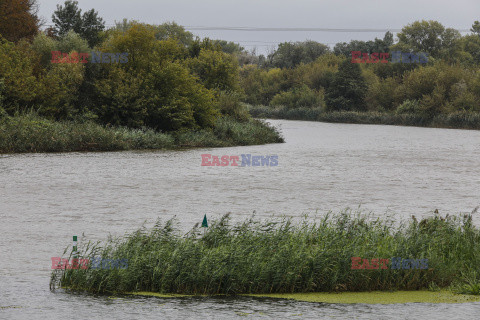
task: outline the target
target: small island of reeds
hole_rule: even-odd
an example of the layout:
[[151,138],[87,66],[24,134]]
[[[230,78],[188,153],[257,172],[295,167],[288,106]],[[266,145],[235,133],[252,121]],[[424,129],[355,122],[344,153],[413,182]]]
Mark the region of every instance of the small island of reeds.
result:
[[[421,291],[431,296],[427,301],[444,292],[480,295],[480,231],[472,222],[472,214],[443,216],[436,214],[424,219],[413,219],[395,224],[392,219],[378,218],[349,210],[336,214],[328,214],[318,220],[306,217],[300,221],[284,218],[259,219],[255,217],[234,223],[228,214],[210,223],[207,229],[196,226],[185,235],[177,229],[175,221],[158,222],[150,229],[144,227],[121,238],[112,238],[104,243],[83,242],[79,249],[80,255],[88,260],[97,257],[128,260],[128,268],[94,268],[54,270],[51,284],[75,291],[84,291],[92,293],[155,293],[161,295],[236,295],[249,294],[261,296],[294,298],[309,301],[319,292],[341,293],[381,291],[385,292],[410,291],[418,295]],[[428,268],[392,268],[392,257],[428,260]],[[390,259],[384,268],[352,268],[352,257],[361,257],[367,259]],[[461,298],[466,301],[475,300]]]

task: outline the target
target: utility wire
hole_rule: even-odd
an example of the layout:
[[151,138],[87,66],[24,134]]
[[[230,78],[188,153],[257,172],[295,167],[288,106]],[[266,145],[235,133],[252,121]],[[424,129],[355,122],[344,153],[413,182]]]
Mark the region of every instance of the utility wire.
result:
[[[257,32],[323,32],[389,32],[401,32],[403,29],[389,28],[332,28],[309,28],[293,27],[289,28],[281,27],[245,27],[223,26],[219,27],[209,26],[183,26],[183,28],[187,30],[210,31],[234,31]],[[470,32],[470,29],[456,29],[457,31],[462,32]],[[104,26],[111,27],[115,27],[117,24],[107,24]],[[55,26],[52,24],[45,24],[45,26]]]

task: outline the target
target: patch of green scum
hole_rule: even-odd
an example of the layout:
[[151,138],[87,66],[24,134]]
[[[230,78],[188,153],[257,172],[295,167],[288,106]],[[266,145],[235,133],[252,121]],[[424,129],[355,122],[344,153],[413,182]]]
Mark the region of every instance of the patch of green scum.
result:
[[124,294],[126,294],[126,295],[145,296],[150,296],[162,298],[176,298],[189,297],[193,297],[193,295],[177,294],[164,294],[152,292],[129,292]]
[[370,304],[388,304],[411,303],[464,303],[480,301],[480,296],[465,295],[461,294],[456,294],[446,290],[437,292],[425,291],[407,291],[385,292],[378,291],[370,292],[353,292],[331,293],[304,293],[282,294],[247,294],[243,296],[285,299],[313,302],[351,304],[355,303]]

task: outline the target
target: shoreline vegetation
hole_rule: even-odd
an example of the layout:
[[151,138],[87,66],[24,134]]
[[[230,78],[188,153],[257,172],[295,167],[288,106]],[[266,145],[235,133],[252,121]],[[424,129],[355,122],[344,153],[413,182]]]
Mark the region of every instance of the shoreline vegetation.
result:
[[256,106],[248,105],[249,112],[253,117],[258,118],[313,121],[332,123],[364,124],[381,125],[390,125],[458,129],[467,129],[480,130],[480,112],[458,112],[447,114],[439,114],[432,117],[428,117],[420,114],[410,113],[404,113],[400,114],[384,112],[370,111],[363,112],[355,111],[332,111],[328,112],[321,108],[305,108],[271,107],[258,105]]
[[[472,214],[443,217],[437,214],[419,221],[415,218],[395,226],[392,219],[377,218],[357,212],[346,210],[338,214],[330,214],[313,221],[306,216],[303,221],[294,221],[288,218],[260,220],[254,217],[242,222],[233,223],[228,214],[212,222],[205,232],[197,225],[184,236],[177,230],[175,221],[158,222],[150,229],[144,228],[120,238],[110,239],[105,243],[94,243],[83,241],[79,249],[81,257],[91,259],[96,256],[112,259],[128,259],[128,269],[78,269],[56,270],[52,271],[51,288],[62,287],[70,290],[94,293],[132,293],[147,292],[168,295],[240,295],[249,294],[274,297],[286,297],[299,298],[324,292],[335,292],[412,291],[412,297],[419,291],[438,293],[446,290],[454,294],[480,295],[480,230],[472,224]],[[351,270],[351,257],[380,258],[402,257],[412,259],[428,259],[428,269],[403,269]]]
[[250,119],[241,123],[234,119],[222,117],[217,120],[213,129],[209,129],[195,131],[191,130],[171,133],[161,133],[149,128],[137,129],[122,127],[114,127],[104,126],[89,120],[83,121],[54,121],[43,118],[33,113],[0,118],[0,153],[57,152],[98,151],[142,150],[151,149],[172,149],[196,147],[224,147],[242,145],[252,145],[285,142],[275,128],[260,120]]
[[[100,151],[236,146],[284,142],[276,130],[256,121],[251,117],[329,122],[471,129],[480,129],[480,53],[480,21],[474,21],[470,33],[465,35],[436,21],[415,21],[403,27],[396,37],[390,32],[375,40],[342,42],[332,47],[313,41],[279,43],[276,49],[266,56],[246,49],[237,43],[218,39],[200,38],[174,22],[153,25],[126,19],[109,28],[93,8],[88,17],[82,14],[77,1],[68,1],[57,7],[52,16],[53,26],[44,31],[32,10],[36,1],[18,6],[22,19],[13,10],[7,10],[0,25],[0,142],[0,153],[38,152]],[[410,55],[419,52],[428,56],[426,63],[420,63]],[[382,58],[382,63],[370,63],[369,56],[375,57],[378,52]],[[391,58],[402,51],[402,62]],[[363,60],[351,59],[361,54]]]

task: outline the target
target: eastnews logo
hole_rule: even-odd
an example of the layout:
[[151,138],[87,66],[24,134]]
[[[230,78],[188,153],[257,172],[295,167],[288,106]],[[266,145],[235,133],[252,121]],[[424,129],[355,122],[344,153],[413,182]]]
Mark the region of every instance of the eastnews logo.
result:
[[[360,257],[351,257],[351,269],[354,270],[366,269],[370,270],[377,269],[388,269],[388,266],[390,259],[363,259]],[[403,259],[400,257],[392,257],[391,269],[428,269],[428,259]]]
[[[202,166],[239,166],[243,167],[250,166],[269,166],[271,167],[278,166],[278,155],[262,156],[253,156],[250,154],[244,154],[232,156],[225,155],[220,157],[209,154],[202,154]],[[241,164],[240,161],[240,156],[241,158]]]
[[98,257],[94,257],[92,260],[86,259],[82,259],[74,258],[70,260],[57,257],[51,257],[52,263],[51,268],[56,270],[69,269],[104,269],[108,270],[113,269],[128,269],[128,259],[106,259]]
[[[52,57],[51,63],[87,63],[90,55],[89,53],[78,53],[74,52],[70,54],[57,51],[51,51]],[[128,53],[109,53],[95,52],[91,52],[91,63],[128,63]]]
[[[390,56],[389,53],[381,53],[375,52],[370,54],[368,53],[363,53],[360,51],[351,51],[352,58],[351,63],[386,63],[390,62],[386,59]],[[428,54],[423,52],[417,53],[413,53],[397,51],[392,51],[392,59],[391,63],[428,63]]]

